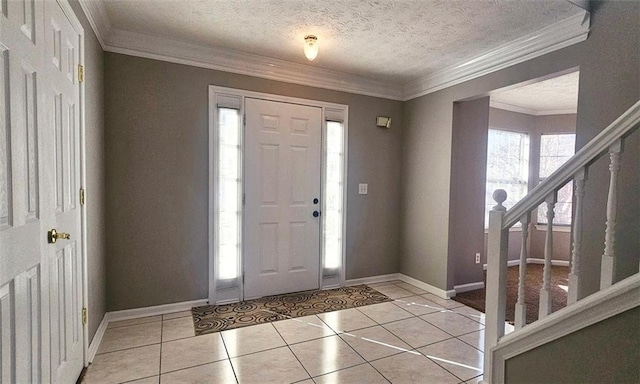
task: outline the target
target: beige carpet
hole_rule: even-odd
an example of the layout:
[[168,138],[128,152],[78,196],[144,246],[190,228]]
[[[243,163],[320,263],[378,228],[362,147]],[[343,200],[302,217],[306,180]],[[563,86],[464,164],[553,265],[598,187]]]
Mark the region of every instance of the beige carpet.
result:
[[200,335],[252,325],[327,312],[386,302],[393,300],[379,292],[365,285],[359,285],[328,290],[319,290],[300,292],[282,295],[270,296],[252,300],[224,305],[210,305],[191,308],[192,312],[196,335]]

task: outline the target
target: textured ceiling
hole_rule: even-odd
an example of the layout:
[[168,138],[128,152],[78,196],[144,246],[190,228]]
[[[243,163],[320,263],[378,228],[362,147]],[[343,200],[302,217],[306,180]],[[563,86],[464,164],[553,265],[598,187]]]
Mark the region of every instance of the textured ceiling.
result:
[[574,72],[569,74],[553,78],[521,87],[505,91],[498,92],[491,94],[491,101],[506,104],[512,106],[528,109],[535,112],[547,113],[551,111],[577,111],[578,94],[579,72]]
[[320,53],[312,65],[341,72],[357,74],[395,83],[405,83],[443,68],[477,56],[520,37],[576,14],[582,10],[565,0],[311,0],[106,0],[106,7],[111,24],[117,29],[243,52],[305,64],[309,64],[302,52],[304,34],[314,34],[319,37]]

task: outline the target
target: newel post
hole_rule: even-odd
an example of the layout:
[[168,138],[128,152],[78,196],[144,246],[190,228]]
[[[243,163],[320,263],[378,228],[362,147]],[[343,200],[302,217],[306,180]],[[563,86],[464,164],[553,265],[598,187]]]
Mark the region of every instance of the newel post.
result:
[[488,244],[486,290],[485,311],[486,323],[485,332],[484,367],[483,383],[492,383],[492,348],[496,346],[500,338],[504,335],[505,327],[506,296],[507,280],[507,255],[509,230],[503,228],[504,216],[507,210],[502,204],[507,198],[507,192],[499,188],[492,195],[497,204],[489,213],[489,229]]

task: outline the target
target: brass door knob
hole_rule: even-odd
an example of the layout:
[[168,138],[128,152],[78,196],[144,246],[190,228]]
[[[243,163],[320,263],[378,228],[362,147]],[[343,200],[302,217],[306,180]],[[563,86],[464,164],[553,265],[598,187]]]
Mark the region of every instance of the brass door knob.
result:
[[68,240],[71,238],[69,233],[57,232],[57,230],[55,229],[51,229],[48,233],[48,241],[50,244],[54,244],[59,239],[63,239]]

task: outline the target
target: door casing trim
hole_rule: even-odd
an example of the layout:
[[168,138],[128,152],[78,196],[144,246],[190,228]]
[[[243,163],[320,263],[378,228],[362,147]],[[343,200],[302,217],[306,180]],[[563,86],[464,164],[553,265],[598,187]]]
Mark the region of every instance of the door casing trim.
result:
[[[216,101],[218,96],[236,97],[240,99],[240,115],[244,117],[245,99],[251,98],[317,107],[322,109],[322,136],[321,177],[322,195],[324,195],[324,173],[326,165],[326,147],[324,141],[325,137],[327,116],[341,114],[343,125],[344,166],[343,177],[343,228],[342,261],[339,271],[339,276],[323,278],[324,253],[322,249],[322,238],[320,242],[320,263],[318,277],[318,286],[322,289],[344,286],[345,282],[346,260],[347,187],[348,169],[348,105],[251,91],[210,85],[209,90],[209,156],[208,171],[209,175],[208,198],[209,202],[208,219],[209,229],[208,233],[209,259],[208,273],[209,277],[208,298],[210,304],[227,303],[241,300],[244,296],[242,278],[238,279],[238,289],[223,289],[227,292],[220,292],[214,268],[217,263],[217,255],[215,255],[215,228],[217,185],[214,185],[215,176],[214,171],[217,167],[217,162],[215,154],[216,138],[214,131],[217,119],[217,108]],[[242,260],[240,260],[239,271],[243,272]],[[244,250],[244,241],[242,246]]]

